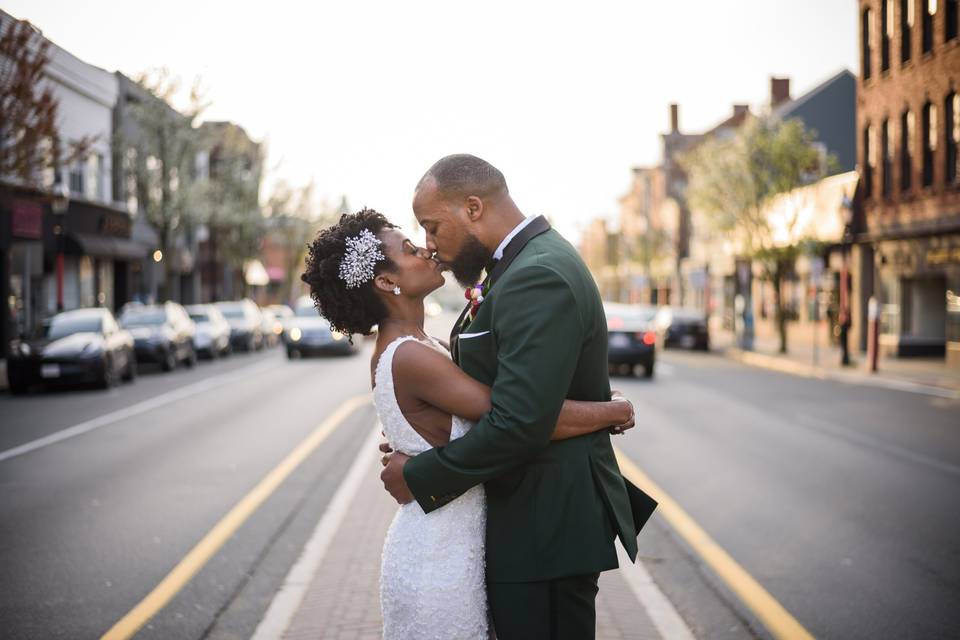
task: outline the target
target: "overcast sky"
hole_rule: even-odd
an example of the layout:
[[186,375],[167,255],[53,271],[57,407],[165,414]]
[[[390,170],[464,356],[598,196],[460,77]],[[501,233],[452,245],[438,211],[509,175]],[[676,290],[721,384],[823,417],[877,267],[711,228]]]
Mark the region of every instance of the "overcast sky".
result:
[[844,68],[856,71],[857,3],[853,0],[636,0],[629,2],[418,1],[350,2],[218,2],[170,0],[148,3],[125,0],[0,0],[5,10],[38,26],[48,38],[91,64],[130,75],[161,65],[187,80],[200,76],[212,103],[205,118],[234,120],[269,146],[267,188],[278,176],[298,184],[314,178],[319,192],[332,201],[346,194],[352,207],[371,206],[394,218],[410,232],[412,187],[431,163],[447,153],[471,152],[488,160],[504,171],[515,199],[526,214],[550,214],[571,240],[590,217],[616,214],[618,198],[628,186],[631,166],[656,163],[660,152],[658,134],[668,129],[668,103],[681,104],[681,128],[696,132],[726,118],[733,103],[763,104],[767,101],[770,75],[791,77],[794,97]]

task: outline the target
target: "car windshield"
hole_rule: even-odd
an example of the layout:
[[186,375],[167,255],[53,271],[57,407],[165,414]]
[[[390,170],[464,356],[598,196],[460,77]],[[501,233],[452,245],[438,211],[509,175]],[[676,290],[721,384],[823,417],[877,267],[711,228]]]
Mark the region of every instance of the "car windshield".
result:
[[301,305],[297,307],[296,312],[296,317],[317,317],[318,313],[315,306],[311,305]]
[[210,318],[206,312],[192,312],[188,315],[195,323],[209,322]]
[[155,326],[162,325],[166,320],[166,314],[162,311],[134,311],[123,315],[121,318],[121,324],[126,327],[134,327]]
[[100,332],[102,320],[100,315],[77,315],[69,314],[67,315],[60,315],[53,318],[50,326],[47,331],[47,338],[56,339],[82,332]]
[[225,318],[232,319],[243,319],[245,316],[243,307],[239,306],[221,306],[220,309]]

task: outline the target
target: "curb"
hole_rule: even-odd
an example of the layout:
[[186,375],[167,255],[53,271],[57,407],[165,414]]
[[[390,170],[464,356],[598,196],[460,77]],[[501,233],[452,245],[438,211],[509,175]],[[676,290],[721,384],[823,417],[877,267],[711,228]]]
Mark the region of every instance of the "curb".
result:
[[949,388],[919,383],[899,378],[881,377],[866,373],[851,371],[840,371],[796,362],[785,358],[748,351],[733,347],[729,347],[722,352],[725,357],[748,365],[814,379],[828,380],[850,384],[895,390],[954,400],[960,399],[960,389]]

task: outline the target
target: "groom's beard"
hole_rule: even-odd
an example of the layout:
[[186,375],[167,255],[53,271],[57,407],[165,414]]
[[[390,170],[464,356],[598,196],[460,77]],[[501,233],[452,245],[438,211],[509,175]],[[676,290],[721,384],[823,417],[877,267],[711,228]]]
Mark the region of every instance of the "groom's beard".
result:
[[470,287],[480,282],[480,276],[492,257],[492,253],[473,235],[468,233],[460,251],[448,265],[457,281],[464,287]]

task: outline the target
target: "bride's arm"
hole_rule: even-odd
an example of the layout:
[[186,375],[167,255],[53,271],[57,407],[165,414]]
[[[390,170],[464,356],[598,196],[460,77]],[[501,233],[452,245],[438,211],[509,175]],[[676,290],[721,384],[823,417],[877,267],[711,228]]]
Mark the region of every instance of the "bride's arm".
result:
[[[422,401],[447,413],[475,422],[491,410],[491,388],[466,374],[447,357],[421,344],[407,342],[397,348],[393,361],[395,379],[403,381],[404,390]],[[593,402],[566,400],[562,407],[552,440],[562,440],[613,427],[618,434],[633,426],[633,405],[622,396],[616,397],[608,402]]]

